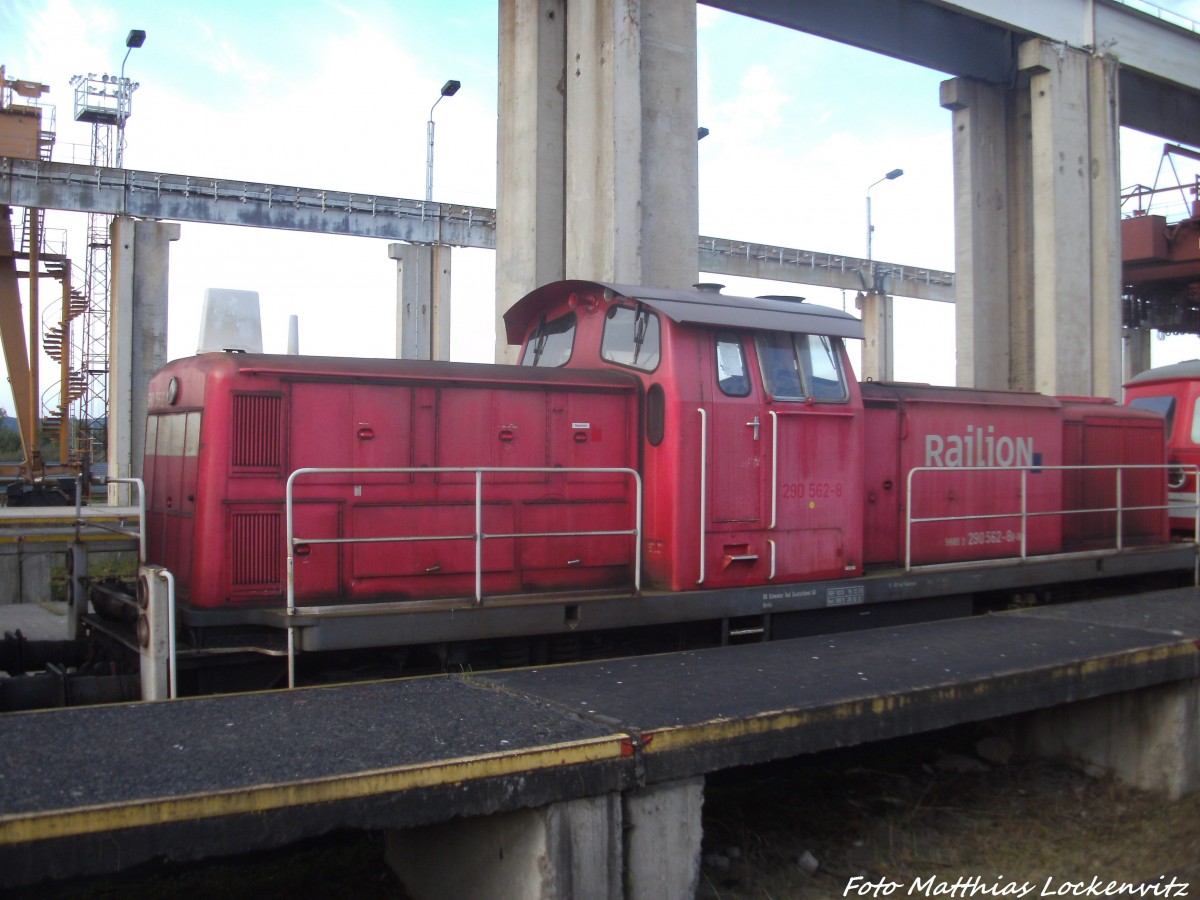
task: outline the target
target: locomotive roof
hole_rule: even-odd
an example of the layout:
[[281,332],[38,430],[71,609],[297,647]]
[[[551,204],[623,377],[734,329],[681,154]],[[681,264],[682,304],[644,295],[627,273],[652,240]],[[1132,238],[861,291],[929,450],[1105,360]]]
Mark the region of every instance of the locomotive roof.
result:
[[638,301],[679,323],[696,324],[806,333],[826,336],[863,339],[864,335],[861,321],[854,316],[836,309],[773,297],[742,297],[705,290],[676,290],[578,280],[567,280],[548,284],[536,289],[515,303],[504,315],[507,339],[510,344],[520,343],[528,329],[548,307],[573,293],[604,292]]
[[1131,385],[1167,380],[1192,379],[1200,378],[1200,359],[1193,359],[1144,371],[1130,379],[1126,384]]
[[483,363],[441,361],[235,353],[214,351],[169,362],[153,377],[157,378],[174,374],[180,369],[196,369],[209,375],[232,372],[278,376],[284,379],[350,381],[384,381],[477,383],[481,385],[512,384],[518,386],[545,384],[567,389],[636,390],[636,380],[625,373],[599,369],[595,370],[506,366]]

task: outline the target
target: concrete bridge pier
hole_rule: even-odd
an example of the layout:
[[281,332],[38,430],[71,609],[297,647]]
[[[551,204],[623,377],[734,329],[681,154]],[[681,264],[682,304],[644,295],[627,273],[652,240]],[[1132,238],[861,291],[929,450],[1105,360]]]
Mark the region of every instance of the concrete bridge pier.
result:
[[520,297],[541,284],[566,277],[673,288],[689,288],[698,278],[698,160],[697,156],[696,5],[692,0],[600,0],[585,4],[554,0],[508,0],[500,4],[500,107],[496,229],[497,361],[512,361],[500,317]]
[[[118,216],[113,220],[110,230],[112,254],[110,292],[108,366],[109,403],[108,408],[108,473],[110,477],[140,477],[144,448],[149,379],[167,360],[167,303],[170,242],[180,238],[180,224]],[[109,485],[109,505],[122,506],[130,504],[130,485]]]
[[536,900],[540,898],[571,897],[581,900],[636,900],[694,896],[698,885],[702,828],[703,778],[693,778],[620,793],[558,802],[536,809],[526,809],[387,834],[386,858],[409,894],[418,900],[448,897],[494,900]]
[[1135,376],[1150,369],[1152,365],[1151,347],[1152,333],[1150,328],[1124,328],[1123,349],[1123,360],[1122,383],[1127,383]]
[[1200,790],[1200,680],[1192,679],[1119,693],[1028,713],[1009,720],[1003,728],[1019,754],[1032,757],[1061,758],[1082,764],[1087,770],[1108,773],[1139,789],[1163,794],[1171,801]]
[[956,231],[958,385],[982,388],[1034,390],[1049,394],[1119,396],[1121,374],[1119,178],[1116,60],[1037,38],[1019,45],[1016,63],[1019,76],[1015,89],[958,77],[942,84],[941,103],[953,112]]
[[865,339],[862,350],[860,378],[865,381],[894,381],[894,320],[892,296],[878,291],[871,291],[859,295],[856,302],[863,323]]
[[392,243],[388,245],[389,257],[397,261],[396,359],[450,360],[450,333],[451,247],[443,245]]

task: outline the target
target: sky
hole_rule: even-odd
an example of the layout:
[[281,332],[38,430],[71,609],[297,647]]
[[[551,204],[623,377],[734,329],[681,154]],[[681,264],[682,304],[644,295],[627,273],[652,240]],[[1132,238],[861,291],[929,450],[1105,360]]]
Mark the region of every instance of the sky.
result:
[[[497,79],[497,0],[299,0],[286,4],[207,0],[202,4],[141,0],[25,0],[0,4],[0,59],[10,77],[46,82],[57,111],[56,161],[87,161],[91,127],[72,121],[72,74],[119,72],[130,28],[147,31],[144,47],[132,51],[124,72],[138,83],[126,132],[125,165],[135,169],[413,198],[425,196],[426,120],[444,81],[457,78],[463,89],[436,106],[435,201],[494,207]],[[950,114],[938,102],[938,85],[947,75],[701,6],[698,10],[698,122],[711,132],[699,145],[700,234],[865,257],[865,188],[895,167],[906,174],[871,190],[875,259],[942,270],[954,269]],[[195,353],[203,291],[210,286],[259,291],[266,351],[284,351],[289,314],[299,315],[302,353],[389,357],[395,353],[395,268],[386,241],[184,223],[170,253],[168,357]],[[952,385],[954,378],[953,306],[896,298],[896,378]],[[454,250],[451,354],[455,360],[491,361],[493,351],[494,255],[490,250]],[[1122,185],[1155,183],[1163,140],[1122,130]],[[718,277],[732,294],[790,293],[853,310],[853,296],[805,286]],[[84,215],[50,212],[47,227],[66,230],[69,254],[82,262]],[[1197,337],[1154,342],[1154,365],[1200,356]],[[1200,21],[1200,0],[1159,0],[1158,5]],[[1197,165],[1179,162],[1181,177],[1194,176]],[[11,396],[0,389],[0,406],[11,409]]]

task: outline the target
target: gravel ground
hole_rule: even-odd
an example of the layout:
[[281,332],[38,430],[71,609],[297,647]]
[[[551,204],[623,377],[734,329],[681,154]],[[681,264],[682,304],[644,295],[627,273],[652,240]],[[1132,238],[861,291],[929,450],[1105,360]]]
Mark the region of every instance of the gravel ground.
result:
[[[1200,793],[1174,803],[1046,761],[1003,762],[1003,746],[983,745],[987,763],[978,754],[980,734],[964,729],[722,773],[709,779],[705,797],[705,836],[699,897],[708,900],[760,900],[932,896],[952,898],[1022,896],[1033,898],[1102,896],[1106,885],[1148,885],[1147,897],[1200,897]],[[177,867],[147,866],[119,877],[50,885],[18,894],[25,899],[218,897],[239,900],[304,897],[405,898],[383,861],[383,840],[378,834],[339,834],[265,854]]]
[[1003,742],[963,729],[718,775],[706,787],[704,864],[699,897],[737,900],[744,898],[939,897],[1048,896],[1110,896],[1122,885],[1150,885],[1148,896],[1200,897],[1200,793],[1174,803],[1049,761],[1006,762]]

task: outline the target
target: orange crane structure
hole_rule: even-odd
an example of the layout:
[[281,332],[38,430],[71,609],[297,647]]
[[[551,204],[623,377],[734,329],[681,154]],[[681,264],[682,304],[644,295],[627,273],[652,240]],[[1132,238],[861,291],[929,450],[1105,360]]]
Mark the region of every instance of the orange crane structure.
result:
[[[70,320],[78,315],[86,301],[72,285],[71,264],[63,247],[56,251],[48,246],[42,210],[23,207],[20,222],[14,221],[12,207],[0,204],[0,336],[20,433],[23,459],[18,463],[0,463],[0,475],[15,476],[27,485],[40,485],[49,476],[73,472],[69,455],[70,404],[73,399],[69,354]],[[49,160],[55,139],[54,108],[37,102],[50,90],[47,85],[32,81],[9,78],[0,65],[0,158]],[[42,397],[39,361],[43,352],[62,368],[60,383],[49,392],[57,394],[57,399]],[[44,324],[42,313],[42,283],[46,278],[57,282],[56,296],[47,303],[47,312],[58,299],[60,312],[56,322]],[[60,448],[58,462],[49,464],[41,456],[41,437],[44,429],[52,430]],[[28,316],[22,314],[19,281],[27,281]],[[43,409],[51,410],[43,420]]]

